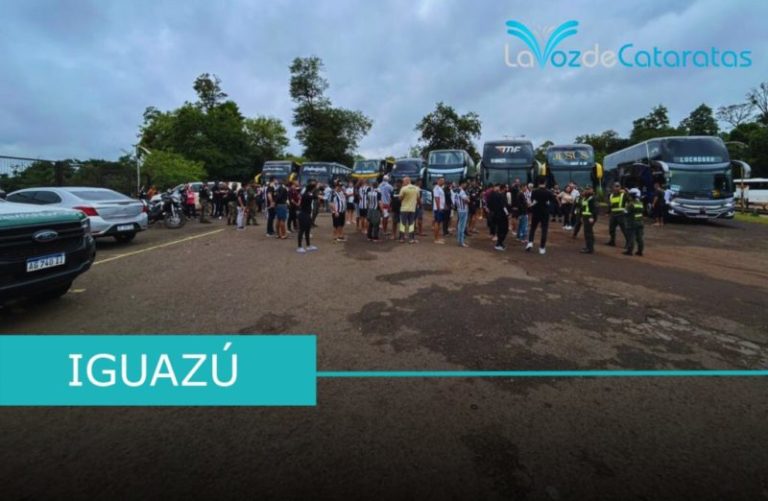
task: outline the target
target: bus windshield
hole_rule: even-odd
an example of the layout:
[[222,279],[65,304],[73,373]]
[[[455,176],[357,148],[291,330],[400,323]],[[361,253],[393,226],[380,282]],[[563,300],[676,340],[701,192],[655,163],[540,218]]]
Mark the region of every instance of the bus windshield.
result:
[[502,184],[511,185],[517,180],[524,184],[528,182],[528,174],[526,169],[489,169],[484,171],[483,184],[490,185]]
[[592,148],[550,148],[547,152],[547,165],[554,168],[561,167],[590,167],[594,165],[594,154]]
[[430,153],[428,163],[431,165],[464,165],[464,157],[461,151],[455,150],[447,150],[445,151],[434,151]]
[[291,163],[276,163],[274,164],[264,164],[262,171],[262,178],[268,181],[270,177],[274,177],[280,179],[284,179],[288,177],[291,171]]
[[379,172],[379,168],[380,162],[377,160],[361,160],[355,162],[353,168],[353,172],[361,174],[370,174]]
[[417,177],[421,174],[422,162],[418,160],[401,160],[397,161],[392,171],[393,176],[401,178],[405,176]]
[[533,164],[534,155],[531,143],[515,143],[517,144],[497,145],[486,145],[483,152],[483,164],[488,167],[492,168],[496,166],[501,167],[515,165],[529,166]]
[[713,195],[718,196],[729,195],[733,193],[733,184],[732,175],[730,169],[709,171],[672,169],[670,172],[670,189],[679,194],[684,194],[706,196]]
[[593,186],[592,174],[591,170],[559,170],[553,173],[554,179],[554,183],[557,184],[562,188],[570,182],[572,182],[578,187],[583,188],[587,186]]
[[[715,138],[702,137],[696,138],[675,138],[662,141],[661,146],[661,157],[665,162],[679,164],[712,164],[730,162],[728,152],[724,144]],[[651,157],[655,153],[651,152]]]
[[302,185],[306,185],[310,180],[314,179],[319,184],[328,184],[330,180],[328,167],[321,165],[313,165],[309,164],[302,167],[300,177],[300,181]]
[[462,180],[463,174],[462,172],[455,172],[445,173],[438,171],[428,170],[427,175],[427,186],[430,186],[440,178],[443,177],[446,183],[452,182],[458,184]]

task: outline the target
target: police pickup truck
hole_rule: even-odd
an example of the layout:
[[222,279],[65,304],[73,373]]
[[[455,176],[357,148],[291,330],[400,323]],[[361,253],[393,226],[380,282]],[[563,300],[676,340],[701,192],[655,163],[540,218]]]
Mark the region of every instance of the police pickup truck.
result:
[[17,299],[28,298],[52,299],[61,296],[67,292],[75,278],[89,269],[95,258],[95,243],[90,231],[89,219],[80,211],[68,209],[49,208],[33,205],[7,202],[0,198],[0,305]]

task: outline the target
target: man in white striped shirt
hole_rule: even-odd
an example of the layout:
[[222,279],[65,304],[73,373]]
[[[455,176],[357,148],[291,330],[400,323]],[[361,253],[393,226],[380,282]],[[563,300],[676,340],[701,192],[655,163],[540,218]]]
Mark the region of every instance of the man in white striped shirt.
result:
[[367,221],[367,203],[368,205],[367,197],[370,187],[366,181],[362,181],[362,183],[358,190],[359,206],[359,214],[361,225],[361,231],[365,234],[367,231],[368,222]]
[[332,213],[333,231],[334,242],[343,242],[346,240],[343,233],[344,231],[346,208],[346,196],[341,183],[341,182],[336,181],[335,189],[332,193],[328,202]]
[[470,247],[465,243],[466,229],[468,219],[469,197],[466,192],[467,185],[466,181],[462,181],[457,189],[452,192],[452,203],[457,212],[458,217],[457,228],[457,240],[460,247]]

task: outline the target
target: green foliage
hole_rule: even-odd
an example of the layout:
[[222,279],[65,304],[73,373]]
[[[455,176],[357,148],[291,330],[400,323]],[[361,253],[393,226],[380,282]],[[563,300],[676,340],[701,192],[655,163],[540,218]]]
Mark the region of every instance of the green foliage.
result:
[[621,138],[617,132],[613,130],[607,130],[597,134],[587,134],[575,137],[575,143],[588,144],[592,146],[594,150],[596,162],[601,163],[606,155],[620,150],[630,145],[630,140],[625,138]]
[[303,156],[314,160],[327,161],[336,161],[350,166],[354,160],[354,154],[360,141],[369,131],[373,124],[371,120],[361,112],[333,107],[331,101],[323,95],[328,86],[327,80],[322,76],[323,64],[320,58],[314,56],[305,58],[295,58],[291,66],[290,94],[295,103],[293,123],[298,129],[296,137],[304,146]]
[[201,162],[192,161],[179,154],[157,150],[144,157],[142,168],[143,172],[150,178],[152,184],[161,189],[169,188],[181,183],[191,181],[205,181],[206,175],[205,170]]
[[661,104],[652,109],[650,113],[644,117],[639,118],[633,121],[633,127],[629,138],[632,144],[644,141],[652,138],[659,137],[679,135],[680,131],[670,126],[667,108]]
[[421,156],[426,157],[430,151],[440,149],[465,149],[477,162],[480,156],[472,140],[480,138],[482,124],[477,113],[469,112],[463,115],[459,115],[454,108],[439,101],[435,109],[420,120],[414,130],[420,133]]
[[140,144],[150,150],[172,152],[203,164],[208,178],[215,180],[239,180],[250,179],[266,160],[280,158],[288,144],[287,133],[281,122],[275,118],[261,117],[250,119],[243,117],[236,102],[225,100],[227,95],[222,91],[218,77],[204,74],[196,79],[194,87],[199,97],[197,103],[186,103],[172,111],[162,112],[153,107],[147,108],[144,114],[144,122],[140,130]]
[[544,163],[546,160],[546,152],[549,147],[555,145],[551,140],[547,140],[537,147],[535,151],[535,158],[540,162]]
[[692,111],[688,117],[680,122],[679,129],[687,135],[707,135],[714,136],[718,134],[719,130],[718,124],[713,115],[713,110],[705,104],[702,104]]

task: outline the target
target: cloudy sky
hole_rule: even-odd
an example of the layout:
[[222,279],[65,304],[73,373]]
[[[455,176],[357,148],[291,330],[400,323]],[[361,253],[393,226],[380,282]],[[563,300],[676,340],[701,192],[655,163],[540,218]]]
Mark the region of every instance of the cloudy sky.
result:
[[[292,104],[288,95],[289,64],[295,56],[319,55],[325,62],[331,100],[338,106],[362,110],[374,120],[374,127],[359,147],[363,156],[403,155],[418,139],[412,127],[440,100],[452,105],[460,112],[476,111],[483,122],[482,141],[523,134],[538,144],[543,141],[571,142],[577,134],[613,129],[627,135],[633,119],[647,113],[654,104],[665,103],[675,124],[703,101],[715,106],[740,102],[747,90],[768,78],[768,37],[763,26],[768,16],[768,2],[707,0],[617,1],[565,1],[527,2],[479,0],[283,1],[5,0],[0,5],[3,29],[0,42],[0,154],[48,158],[116,158],[135,141],[143,110],[149,105],[168,110],[195,98],[191,83],[203,71],[218,74],[227,93],[247,116],[272,115],[290,125]],[[753,66],[741,69],[602,69],[510,68],[505,65],[504,50],[508,43],[513,54],[526,46],[506,33],[505,21],[513,18],[541,31],[570,19],[579,20],[578,34],[563,42],[559,48],[616,50],[626,42],[639,47],[685,50],[717,48],[752,51]],[[301,152],[290,126],[291,152]]]

